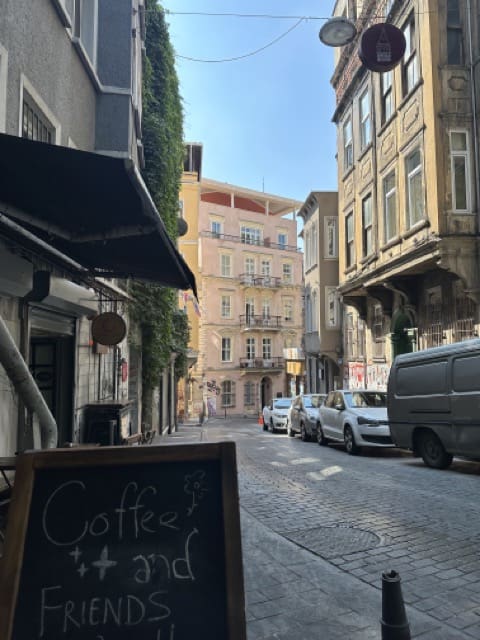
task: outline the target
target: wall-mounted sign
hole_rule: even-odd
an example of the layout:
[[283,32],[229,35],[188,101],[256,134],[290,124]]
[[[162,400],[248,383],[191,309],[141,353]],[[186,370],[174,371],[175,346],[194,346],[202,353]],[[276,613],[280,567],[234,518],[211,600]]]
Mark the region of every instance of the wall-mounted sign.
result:
[[359,57],[362,62],[370,71],[381,72],[389,71],[395,67],[401,60],[405,52],[406,44],[405,38],[403,33],[400,29],[389,23],[378,23],[365,30],[360,39],[360,44],[358,52]]
[[115,345],[121,342],[124,338],[126,334],[126,324],[122,317],[116,313],[112,312],[106,312],[100,314],[93,319],[92,324],[92,336],[95,341],[103,345]]

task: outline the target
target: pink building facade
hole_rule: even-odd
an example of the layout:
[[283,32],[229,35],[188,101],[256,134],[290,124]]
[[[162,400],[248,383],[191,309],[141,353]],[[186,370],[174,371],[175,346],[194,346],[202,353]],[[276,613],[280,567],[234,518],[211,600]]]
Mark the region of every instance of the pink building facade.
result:
[[197,336],[197,343],[192,350],[195,354],[185,389],[187,417],[223,415],[257,416],[264,405],[274,396],[292,396],[303,383],[303,255],[297,247],[297,225],[295,213],[303,203],[276,196],[206,179],[199,179],[197,197],[184,200],[183,212],[187,225],[197,227],[196,250],[189,247],[190,261],[193,253],[197,256],[196,275],[199,294],[199,313],[190,315],[193,337]]

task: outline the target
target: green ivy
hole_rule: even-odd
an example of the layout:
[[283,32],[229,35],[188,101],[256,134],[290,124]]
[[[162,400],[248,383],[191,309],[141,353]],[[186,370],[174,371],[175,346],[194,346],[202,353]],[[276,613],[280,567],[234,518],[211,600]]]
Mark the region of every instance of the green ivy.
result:
[[[177,239],[178,197],[183,166],[184,149],[183,136],[183,113],[173,51],[163,10],[156,0],[146,0],[146,57],[144,64],[142,104],[143,108],[142,125],[145,162],[143,177],[158,210],[172,239]],[[175,369],[177,379],[186,373],[186,356],[189,337],[188,324],[185,315],[178,310],[177,290],[135,281],[130,285],[134,301],[131,305],[131,317],[140,330],[142,350],[143,417],[149,423],[152,394],[173,352],[178,353]]]

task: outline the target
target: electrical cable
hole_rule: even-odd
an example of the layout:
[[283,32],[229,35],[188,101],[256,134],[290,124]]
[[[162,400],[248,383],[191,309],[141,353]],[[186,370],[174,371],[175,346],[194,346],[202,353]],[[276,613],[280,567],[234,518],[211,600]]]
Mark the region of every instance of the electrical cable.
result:
[[249,57],[253,56],[270,47],[286,36],[302,23],[306,19],[302,16],[296,23],[285,32],[267,44],[251,52],[242,55],[229,58],[219,59],[202,59],[185,56],[179,54],[175,54],[175,57],[195,62],[210,63],[219,63],[235,61]]

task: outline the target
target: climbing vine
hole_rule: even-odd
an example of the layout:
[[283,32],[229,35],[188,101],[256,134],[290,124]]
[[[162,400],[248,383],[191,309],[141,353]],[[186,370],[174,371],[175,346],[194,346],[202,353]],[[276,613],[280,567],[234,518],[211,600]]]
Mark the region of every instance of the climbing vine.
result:
[[[154,202],[172,239],[177,238],[178,196],[184,156],[183,131],[183,112],[174,60],[174,55],[163,10],[156,0],[146,0],[146,54],[143,77],[142,124],[145,165],[142,174]],[[178,310],[176,290],[162,286],[134,281],[131,286],[134,301],[131,305],[131,316],[138,328],[141,337],[142,353],[143,412],[145,422],[150,423],[153,390],[159,383],[160,375],[167,365],[172,352],[177,353],[175,372],[177,377],[181,377],[186,369],[186,354],[188,342],[188,325],[185,315]]]

